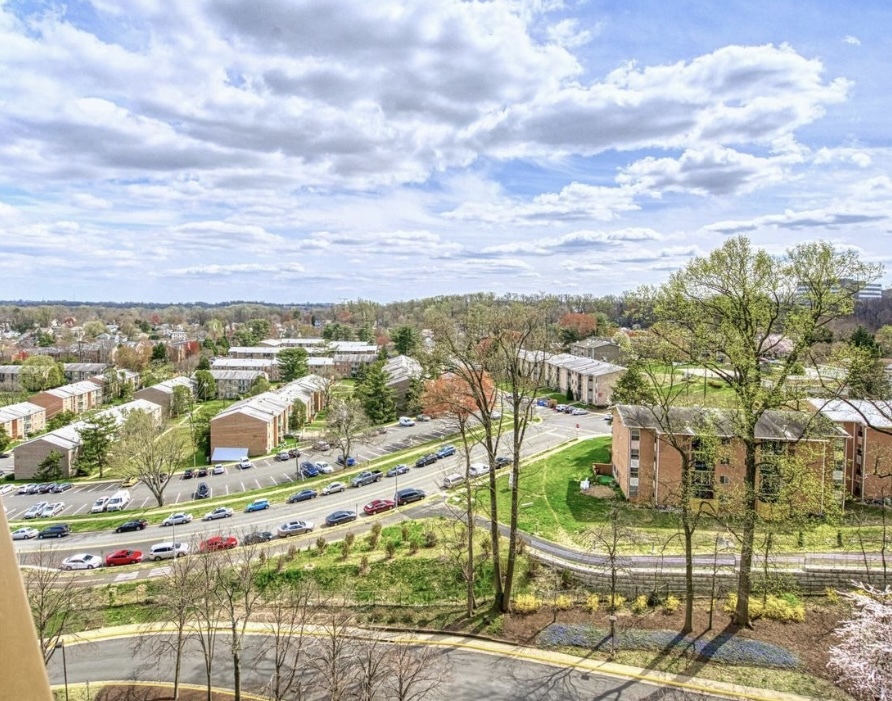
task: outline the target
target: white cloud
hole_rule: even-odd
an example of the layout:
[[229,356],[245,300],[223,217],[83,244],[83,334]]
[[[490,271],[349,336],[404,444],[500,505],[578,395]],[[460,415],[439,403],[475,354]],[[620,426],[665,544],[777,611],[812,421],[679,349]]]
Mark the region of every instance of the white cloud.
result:
[[853,45],[860,46],[861,42],[858,38],[852,35],[845,36],[843,41],[848,44]]

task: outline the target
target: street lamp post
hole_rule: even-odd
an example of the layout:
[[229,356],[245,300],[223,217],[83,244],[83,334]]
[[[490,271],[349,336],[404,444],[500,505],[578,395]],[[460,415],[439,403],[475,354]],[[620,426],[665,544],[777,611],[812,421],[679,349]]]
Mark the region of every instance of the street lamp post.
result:
[[55,649],[61,650],[62,654],[63,670],[63,674],[65,693],[65,697],[66,701],[69,701],[69,696],[67,672],[67,663],[64,642],[65,641],[60,639],[55,645]]

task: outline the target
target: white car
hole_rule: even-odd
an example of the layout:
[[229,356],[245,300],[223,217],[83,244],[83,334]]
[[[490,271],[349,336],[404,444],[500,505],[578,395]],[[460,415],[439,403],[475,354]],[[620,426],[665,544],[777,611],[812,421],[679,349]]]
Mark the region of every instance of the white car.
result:
[[80,570],[84,569],[91,570],[101,567],[103,561],[98,556],[86,553],[79,553],[71,556],[62,561],[61,569],[66,570]]
[[64,510],[65,506],[65,502],[56,502],[48,504],[41,513],[41,517],[44,518],[52,517],[60,513]]
[[23,495],[28,494],[30,489],[36,485],[32,484],[27,484],[21,485],[18,489],[16,493],[19,495]]
[[406,427],[410,427],[415,425],[416,421],[409,417],[404,416],[399,418],[398,422],[400,426]]
[[253,463],[249,459],[245,458],[240,461],[237,465],[237,468],[240,470],[250,469],[254,467]]
[[12,540],[24,540],[36,538],[39,532],[38,529],[30,527],[22,527],[12,532]]
[[3,495],[11,493],[16,490],[16,486],[11,484],[7,484],[0,487],[0,495]]
[[213,467],[212,472],[213,475],[218,475],[225,474],[226,472],[225,468],[222,464],[218,464]]
[[310,521],[295,520],[282,524],[277,530],[278,537],[282,538],[294,535],[298,535],[311,532],[314,528],[314,523]]
[[571,411],[571,415],[576,416],[588,415],[588,411],[584,409],[579,408],[575,408]]
[[341,482],[333,482],[326,487],[321,490],[321,495],[327,495],[337,493],[345,491],[346,487],[345,483]]
[[315,463],[315,467],[323,474],[332,474],[334,471],[334,469],[328,462],[322,461]]
[[193,520],[193,516],[189,513],[174,513],[163,520],[160,526],[171,526],[187,524]]
[[91,508],[90,513],[101,513],[105,511],[108,502],[110,497],[106,496],[102,496],[96,500]]
[[472,477],[476,477],[484,475],[490,473],[490,466],[485,463],[472,463],[469,467],[469,475]]
[[189,544],[180,542],[163,542],[152,546],[148,555],[145,559],[149,559],[155,561],[159,561],[165,559],[172,559],[188,555],[189,551]]
[[41,514],[43,510],[49,503],[45,501],[41,501],[33,505],[24,513],[23,518],[26,519],[31,519],[38,518]]
[[234,513],[234,509],[227,507],[219,507],[208,513],[201,519],[204,521],[208,521],[232,517]]

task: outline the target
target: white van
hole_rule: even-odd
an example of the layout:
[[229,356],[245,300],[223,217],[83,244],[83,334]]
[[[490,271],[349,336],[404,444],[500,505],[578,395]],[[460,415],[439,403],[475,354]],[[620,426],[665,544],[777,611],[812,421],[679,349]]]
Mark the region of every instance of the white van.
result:
[[152,546],[150,550],[148,559],[155,561],[159,561],[165,559],[172,559],[182,557],[189,554],[189,544],[180,542],[162,542]]
[[129,504],[131,500],[131,496],[129,490],[119,490],[109,499],[105,507],[106,511],[111,512],[124,510]]
[[100,513],[105,511],[110,498],[107,496],[102,496],[96,500],[91,508],[90,513]]
[[452,474],[448,475],[444,478],[442,486],[446,489],[450,489],[465,482],[465,476],[457,473]]

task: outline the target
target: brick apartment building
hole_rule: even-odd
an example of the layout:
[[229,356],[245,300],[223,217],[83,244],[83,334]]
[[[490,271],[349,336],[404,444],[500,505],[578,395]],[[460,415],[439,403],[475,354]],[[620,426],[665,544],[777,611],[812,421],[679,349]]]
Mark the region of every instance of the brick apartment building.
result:
[[82,381],[43,391],[30,397],[29,402],[41,406],[46,410],[46,418],[51,419],[62,411],[70,411],[78,415],[100,407],[102,403],[103,393],[102,387],[92,382]]
[[194,394],[195,390],[195,382],[190,378],[183,376],[180,376],[164,381],[140,390],[135,393],[135,398],[140,399],[144,399],[162,407],[165,417],[169,417],[171,409],[174,393],[174,389],[179,386],[185,387]]
[[8,437],[15,441],[23,440],[33,434],[44,430],[46,422],[46,409],[30,402],[23,402],[0,407],[0,425],[5,431]]

